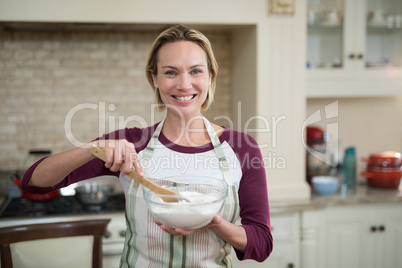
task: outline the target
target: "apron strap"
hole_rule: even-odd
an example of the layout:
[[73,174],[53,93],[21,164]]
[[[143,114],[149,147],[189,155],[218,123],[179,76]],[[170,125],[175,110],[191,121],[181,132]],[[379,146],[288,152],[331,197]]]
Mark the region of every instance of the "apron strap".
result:
[[203,116],[203,120],[210,138],[216,154],[218,158],[221,170],[223,174],[225,180],[230,186],[232,183],[232,181],[229,168],[229,165],[222,148],[221,143],[218,136],[214,130],[213,127],[209,121]]
[[[228,162],[226,158],[223,150],[218,136],[214,130],[210,122],[202,115],[202,118],[206,127],[207,132],[210,138],[215,152],[219,161],[221,171],[226,182],[230,185],[232,184],[232,181]],[[152,136],[146,148],[144,149],[143,154],[141,161],[143,165],[148,166],[150,163],[154,149],[155,149],[156,143],[162,130],[165,120],[163,120],[157,127]]]
[[143,151],[143,155],[141,160],[141,164],[148,167],[151,162],[152,155],[156,145],[156,143],[162,130],[163,125],[165,120],[162,120],[152,135],[152,136],[146,147]]

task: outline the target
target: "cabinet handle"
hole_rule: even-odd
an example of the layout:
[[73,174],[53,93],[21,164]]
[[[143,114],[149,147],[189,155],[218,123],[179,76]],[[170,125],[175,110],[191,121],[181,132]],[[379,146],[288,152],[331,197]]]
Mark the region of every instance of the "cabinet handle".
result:
[[379,229],[380,233],[381,232],[385,231],[385,226],[384,225],[380,225],[378,229]]
[[358,54],[357,58],[359,59],[363,59],[363,54],[361,53],[359,54]]
[[373,233],[377,231],[377,227],[375,226],[371,226],[370,229],[371,232]]
[[106,231],[104,235],[104,238],[110,238],[111,236],[111,235],[110,231]]
[[294,268],[294,264],[292,263],[290,263],[286,266],[289,268]]
[[349,54],[349,59],[354,59],[355,58],[355,54],[351,53],[353,54]]
[[125,237],[126,233],[126,230],[123,230],[119,232],[120,237]]

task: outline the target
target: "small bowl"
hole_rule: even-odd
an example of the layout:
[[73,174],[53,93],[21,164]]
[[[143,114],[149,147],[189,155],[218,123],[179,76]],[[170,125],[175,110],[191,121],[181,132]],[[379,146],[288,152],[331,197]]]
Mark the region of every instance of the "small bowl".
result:
[[143,186],[143,194],[149,210],[158,221],[172,228],[193,229],[200,228],[210,223],[213,217],[220,212],[227,196],[228,190],[228,185],[223,179],[207,178],[204,177],[196,178],[191,177],[192,182],[188,182],[188,178],[176,178],[152,179],[153,182],[165,188],[173,190],[179,193],[178,197],[185,197],[188,201],[182,200],[178,202],[164,202],[162,199],[163,195],[157,194]]
[[339,181],[338,178],[330,176],[316,176],[312,178],[312,184],[314,189],[316,193],[322,196],[330,196],[334,194],[338,189],[339,185]]

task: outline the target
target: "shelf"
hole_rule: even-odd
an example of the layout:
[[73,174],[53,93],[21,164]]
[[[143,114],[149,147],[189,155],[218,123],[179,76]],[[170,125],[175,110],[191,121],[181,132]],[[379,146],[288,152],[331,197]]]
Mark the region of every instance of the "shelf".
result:
[[374,31],[379,32],[377,31],[384,32],[401,32],[402,30],[402,28],[394,28],[396,27],[391,28],[385,25],[367,25],[367,30],[370,31]]
[[343,25],[341,24],[309,24],[308,26],[308,30],[329,30],[327,29],[341,30],[343,29]]

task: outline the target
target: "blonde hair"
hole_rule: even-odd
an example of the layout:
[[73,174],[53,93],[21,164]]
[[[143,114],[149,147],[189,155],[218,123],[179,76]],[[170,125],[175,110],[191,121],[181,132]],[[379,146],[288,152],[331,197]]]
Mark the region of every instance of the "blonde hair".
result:
[[156,75],[158,74],[157,70],[158,56],[159,51],[162,46],[168,43],[173,43],[179,41],[189,41],[198,44],[205,52],[207,56],[207,60],[208,70],[211,74],[211,85],[208,89],[207,98],[200,108],[204,111],[207,110],[212,103],[213,102],[216,85],[216,79],[218,72],[218,65],[215,58],[210,41],[208,39],[204,34],[194,29],[181,25],[175,25],[165,30],[157,37],[152,46],[148,56],[146,67],[146,75],[149,83],[153,89],[155,94],[155,101],[158,106],[158,110],[161,111],[165,110],[164,104],[160,96],[159,90],[154,87],[152,74]]

